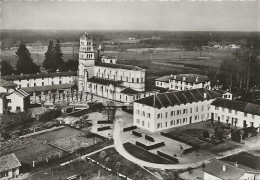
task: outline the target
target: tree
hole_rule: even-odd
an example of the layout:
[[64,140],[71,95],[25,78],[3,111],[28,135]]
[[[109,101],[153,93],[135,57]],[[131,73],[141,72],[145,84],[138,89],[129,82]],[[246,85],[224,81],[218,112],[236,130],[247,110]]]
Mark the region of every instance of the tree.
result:
[[52,69],[50,68],[54,67],[54,58],[53,53],[54,55],[54,50],[53,41],[49,41],[49,43],[47,51],[45,54],[45,58],[43,63],[43,67],[47,69]]
[[115,106],[114,102],[112,101],[108,101],[105,106],[105,108],[104,112],[107,116],[108,117],[108,121],[113,121],[115,118],[116,109],[117,109]]
[[16,50],[16,54],[18,57],[18,61],[16,65],[17,69],[17,71],[20,75],[20,73],[28,74],[35,73],[39,72],[39,66],[36,65],[33,61],[31,57],[31,55],[25,44],[26,43],[22,43],[19,47],[17,51]]
[[1,67],[0,71],[2,76],[9,75],[11,75],[14,71],[13,67],[9,64],[10,63],[6,61],[2,61],[0,62],[1,66]]
[[64,62],[63,59],[63,53],[61,51],[61,47],[60,42],[57,38],[56,44],[54,48],[53,54],[55,62],[55,69],[61,68],[59,69],[61,69]]

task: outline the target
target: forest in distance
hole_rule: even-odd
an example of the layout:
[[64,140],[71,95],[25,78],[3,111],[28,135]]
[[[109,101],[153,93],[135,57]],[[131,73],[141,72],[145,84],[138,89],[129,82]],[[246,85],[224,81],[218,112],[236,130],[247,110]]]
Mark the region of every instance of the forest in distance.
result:
[[258,41],[257,46],[256,44],[258,50],[260,47],[259,42],[260,36],[260,32],[223,32],[211,31],[213,32],[205,31],[140,31],[126,31],[128,30],[120,31],[113,31],[73,30],[12,30],[4,29],[0,31],[1,41],[1,49],[7,49],[13,47],[18,47],[22,40],[25,44],[35,44],[48,45],[49,41],[55,39],[59,39],[61,43],[70,42],[78,43],[79,38],[83,33],[87,31],[93,38],[95,43],[99,43],[105,41],[113,41],[118,44],[120,41],[132,38],[140,40],[137,44],[142,44],[146,47],[170,47],[177,46],[189,48],[195,48],[208,45],[212,43],[227,44],[242,44],[249,39],[253,40]]

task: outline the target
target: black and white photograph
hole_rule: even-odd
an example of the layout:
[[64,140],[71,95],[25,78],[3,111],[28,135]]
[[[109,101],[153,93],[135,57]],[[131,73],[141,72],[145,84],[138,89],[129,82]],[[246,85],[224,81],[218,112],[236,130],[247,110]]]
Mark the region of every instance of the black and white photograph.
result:
[[0,180],[260,180],[260,1],[256,0],[0,0],[0,39],[1,43],[0,60]]

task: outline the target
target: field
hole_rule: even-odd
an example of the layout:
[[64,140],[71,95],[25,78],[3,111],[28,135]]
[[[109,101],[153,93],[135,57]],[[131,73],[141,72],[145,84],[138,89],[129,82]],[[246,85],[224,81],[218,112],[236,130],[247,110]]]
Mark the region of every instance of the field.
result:
[[221,159],[225,161],[238,162],[236,163],[241,164],[248,167],[258,170],[260,170],[260,157],[246,152],[242,152],[237,154],[235,154]]
[[19,150],[14,152],[14,153],[17,157],[21,163],[30,164],[32,165],[32,161],[35,161],[36,165],[39,162],[46,161],[46,158],[50,159],[53,158],[61,156],[65,153],[64,152],[47,144],[39,144],[37,145]]
[[79,130],[68,127],[64,127],[64,128],[56,130],[43,133],[32,136],[36,139],[44,141],[45,139],[47,142],[52,141],[53,141],[64,138],[65,137],[69,137],[76,136],[81,134],[83,133]]
[[139,166],[129,161],[123,157],[113,148],[109,148],[103,151],[107,152],[106,153],[106,157],[102,158],[103,157],[100,157],[101,152],[91,155],[90,158],[95,160],[109,168],[118,172],[130,178],[135,179],[158,179],[152,175]]

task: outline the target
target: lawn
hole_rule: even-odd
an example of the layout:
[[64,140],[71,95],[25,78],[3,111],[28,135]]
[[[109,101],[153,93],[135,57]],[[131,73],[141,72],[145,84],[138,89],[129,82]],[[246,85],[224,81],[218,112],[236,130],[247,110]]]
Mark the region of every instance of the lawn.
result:
[[236,154],[220,159],[225,161],[238,162],[236,163],[241,164],[243,165],[260,171],[260,156],[256,156],[252,154],[246,152],[243,152]]
[[124,147],[127,152],[132,155],[138,159],[149,162],[153,163],[162,164],[173,164],[172,162],[163,158],[162,158],[159,156],[143,149],[138,147],[137,146],[132,144],[128,142],[123,144]]
[[64,128],[51,131],[35,135],[33,137],[36,139],[44,141],[45,139],[48,143],[48,141],[53,141],[64,138],[64,137],[68,137],[80,135],[82,132],[79,130],[72,128],[68,127],[64,127]]
[[[149,173],[145,170],[139,166],[126,159],[119,154],[114,148],[109,148],[103,151],[107,152],[106,153],[106,155],[103,159],[100,155],[102,152],[97,153],[90,156],[90,158],[95,160],[109,168],[118,172],[132,179],[145,179],[157,179],[156,177]],[[136,175],[138,174],[141,175],[137,178]]]

